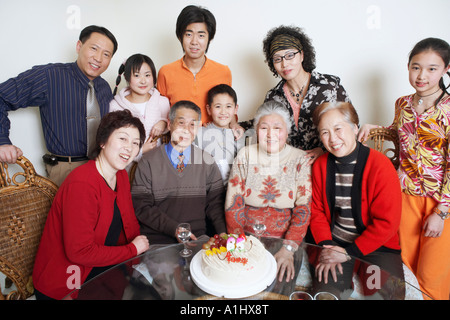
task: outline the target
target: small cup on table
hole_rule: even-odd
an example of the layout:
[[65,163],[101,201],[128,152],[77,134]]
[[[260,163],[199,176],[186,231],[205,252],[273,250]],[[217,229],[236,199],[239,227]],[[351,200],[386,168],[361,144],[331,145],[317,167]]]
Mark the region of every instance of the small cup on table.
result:
[[319,292],[315,294],[314,299],[315,300],[338,300],[338,298],[333,294],[329,292]]
[[304,291],[293,291],[289,297],[289,300],[313,300],[313,297],[308,293]]

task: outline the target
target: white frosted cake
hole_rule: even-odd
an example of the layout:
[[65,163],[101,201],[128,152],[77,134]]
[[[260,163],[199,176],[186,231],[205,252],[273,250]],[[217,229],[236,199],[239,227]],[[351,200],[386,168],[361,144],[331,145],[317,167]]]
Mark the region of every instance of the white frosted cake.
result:
[[231,285],[240,285],[251,284],[259,280],[267,269],[268,261],[265,248],[259,240],[253,236],[238,235],[230,234],[222,234],[211,238],[203,247],[201,258],[201,268],[204,276],[212,282],[220,284]]

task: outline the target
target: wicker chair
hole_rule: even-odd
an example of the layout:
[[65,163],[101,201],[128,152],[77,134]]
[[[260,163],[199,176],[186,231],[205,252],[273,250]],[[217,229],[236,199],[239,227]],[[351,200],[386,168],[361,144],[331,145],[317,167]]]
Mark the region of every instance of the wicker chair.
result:
[[26,299],[34,293],[31,277],[36,253],[49,210],[58,187],[51,181],[37,174],[31,162],[24,157],[20,157],[15,164],[0,163],[0,271],[14,283],[16,290],[12,291],[6,296],[0,291],[0,300]]
[[399,167],[399,142],[397,133],[394,130],[386,128],[375,128],[371,130],[367,140],[371,140],[373,148],[385,154],[391,161],[396,169]]

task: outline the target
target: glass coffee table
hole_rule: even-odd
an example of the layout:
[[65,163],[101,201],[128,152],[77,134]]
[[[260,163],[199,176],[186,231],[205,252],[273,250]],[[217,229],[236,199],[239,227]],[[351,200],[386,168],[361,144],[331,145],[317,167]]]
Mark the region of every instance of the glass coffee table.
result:
[[[222,295],[216,291],[212,294],[201,288],[191,272],[191,264],[195,256],[201,249],[202,245],[206,240],[199,240],[188,243],[193,252],[192,256],[185,258],[181,257],[179,253],[183,248],[183,244],[174,244],[150,250],[143,254],[111,268],[85,283],[68,295],[65,299],[92,300],[215,300],[226,299],[226,294]],[[314,286],[314,267],[310,265],[311,257],[318,254],[323,248],[304,242],[294,256],[294,264],[296,272],[294,279],[288,282],[284,280],[280,282],[277,276],[269,281],[264,288],[238,298],[252,300],[287,300],[291,297],[297,299],[292,293],[300,291],[307,293],[306,297],[329,299],[352,300],[424,300],[424,295],[420,290],[415,278],[405,266],[405,279],[396,278],[384,270],[353,257],[351,261],[356,266],[351,285],[345,291],[335,293],[318,295],[318,291]],[[273,255],[281,248],[283,240],[278,238],[261,237],[261,241],[269,253]]]

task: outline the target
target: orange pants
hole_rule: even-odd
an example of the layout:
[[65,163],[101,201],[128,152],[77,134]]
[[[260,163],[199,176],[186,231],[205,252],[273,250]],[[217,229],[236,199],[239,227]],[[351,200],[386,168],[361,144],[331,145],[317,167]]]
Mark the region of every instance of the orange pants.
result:
[[428,237],[423,237],[423,225],[427,218],[438,203],[433,198],[407,195],[402,193],[402,214],[399,232],[402,255],[403,262],[409,267],[416,276],[423,292],[425,292],[424,298],[429,300],[428,296],[438,300],[449,300],[450,288],[450,219],[446,220],[444,224],[444,229],[440,237],[436,238]]

